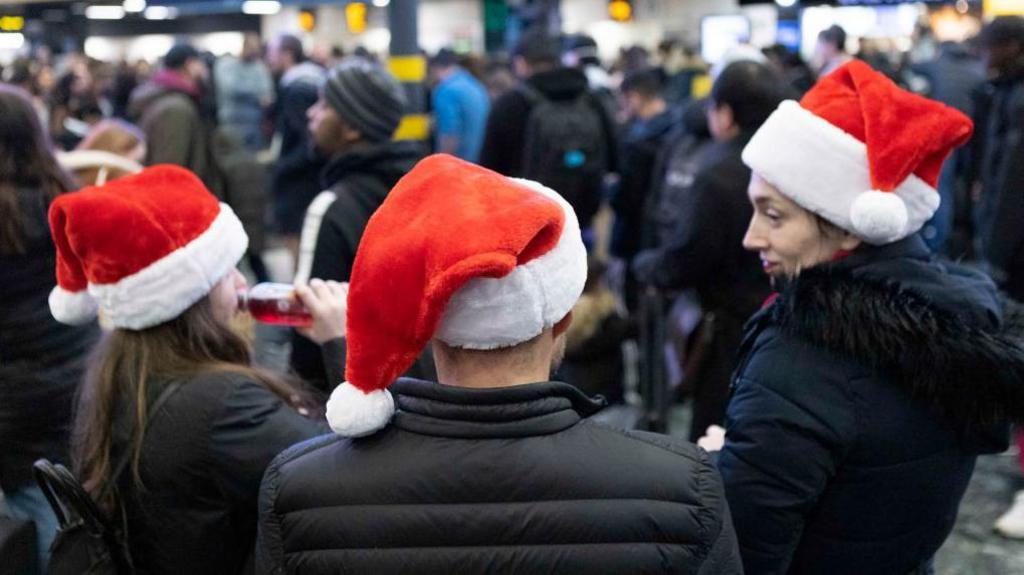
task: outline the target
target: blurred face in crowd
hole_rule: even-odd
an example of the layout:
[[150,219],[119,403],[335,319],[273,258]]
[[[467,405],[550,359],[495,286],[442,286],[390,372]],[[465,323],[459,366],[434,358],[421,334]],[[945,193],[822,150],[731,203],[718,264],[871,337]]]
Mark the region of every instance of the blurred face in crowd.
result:
[[307,110],[308,126],[315,148],[324,154],[330,156],[346,151],[361,139],[361,134],[347,125],[337,113],[326,101],[322,93],[317,102]]
[[278,75],[282,74],[290,67],[294,64],[292,54],[286,50],[281,50],[281,41],[278,39],[272,39],[267,46],[266,61],[268,66],[273,74]]
[[748,188],[748,196],[754,208],[754,213],[743,241],[744,248],[759,253],[764,271],[774,280],[796,277],[802,270],[832,260],[841,251],[852,251],[860,244],[860,240],[845,231],[830,225],[822,225],[813,213],[803,208],[785,196],[776,188],[755,173]]
[[184,65],[184,70],[185,74],[197,82],[202,83],[208,78],[208,69],[205,62],[200,58],[189,58]]
[[718,141],[723,141],[731,139],[740,134],[741,130],[735,120],[732,108],[727,104],[720,105],[709,99],[706,110],[709,131],[714,139]]
[[228,325],[238,309],[238,292],[247,288],[247,282],[244,275],[235,267],[217,283],[208,295],[214,315],[223,325]]

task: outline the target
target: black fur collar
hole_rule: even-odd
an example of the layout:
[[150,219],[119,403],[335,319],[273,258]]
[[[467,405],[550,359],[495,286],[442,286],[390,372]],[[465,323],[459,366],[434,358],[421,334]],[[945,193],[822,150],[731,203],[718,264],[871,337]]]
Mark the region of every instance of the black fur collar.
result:
[[926,297],[896,284],[853,275],[849,269],[830,266],[804,273],[787,287],[766,312],[784,332],[848,356],[888,375],[895,384],[905,387],[913,396],[930,404],[965,432],[1011,420],[1024,423],[1024,336],[1019,308],[1012,310],[1012,317],[1006,317],[1000,332],[991,332],[969,324],[956,314],[939,308]]

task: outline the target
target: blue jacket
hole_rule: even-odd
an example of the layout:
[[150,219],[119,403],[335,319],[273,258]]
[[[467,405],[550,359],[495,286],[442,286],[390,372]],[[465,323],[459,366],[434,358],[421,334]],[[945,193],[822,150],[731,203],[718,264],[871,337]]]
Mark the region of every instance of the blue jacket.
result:
[[1006,418],[1024,419],[1024,345],[1003,329],[1002,305],[988,277],[934,260],[918,236],[880,247],[865,246],[843,261],[807,269],[748,323],[728,410],[726,444],[718,459],[747,574],[909,574],[931,559],[952,528],[978,454],[1006,448]]

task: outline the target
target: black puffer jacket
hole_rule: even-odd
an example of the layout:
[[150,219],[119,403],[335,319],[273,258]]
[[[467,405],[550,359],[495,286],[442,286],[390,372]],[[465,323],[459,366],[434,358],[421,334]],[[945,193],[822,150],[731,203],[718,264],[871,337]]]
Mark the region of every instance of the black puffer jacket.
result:
[[904,575],[919,569],[938,550],[952,528],[978,453],[1002,451],[1006,446],[1005,418],[1024,419],[1024,347],[1018,338],[1001,330],[1001,305],[992,282],[979,274],[933,260],[918,235],[883,247],[864,247],[845,260],[807,270],[749,323],[728,411],[726,443],[719,461],[746,568],[749,573],[851,574]]
[[654,434],[613,430],[586,419],[602,406],[565,383],[544,383],[477,391],[402,378],[391,387],[399,410],[390,426],[371,436],[354,440],[328,436],[302,444],[281,455],[269,468],[262,487],[257,573],[358,574],[596,573],[740,573],[735,541],[718,475],[705,453],[694,446]]
[[[256,531],[258,488],[263,473],[274,456],[293,444],[329,431],[325,424],[307,419],[285,404],[261,384],[235,373],[206,373],[187,380],[154,416],[146,431],[139,464],[142,490],[133,481],[130,472],[118,482],[126,513],[129,543],[139,574],[198,575],[225,575],[250,572]],[[130,417],[120,417],[115,424],[118,439],[113,458],[120,458],[131,429]],[[154,385],[150,391],[154,399],[164,387]]]
[[75,327],[57,323],[50,314],[47,297],[55,285],[55,249],[50,235],[46,217],[47,208],[39,191],[24,189],[18,191],[20,214],[0,214],[0,218],[19,217],[23,225],[25,252],[18,254],[0,255],[0,490],[10,491],[34,484],[31,465],[37,458],[45,458],[66,463],[73,402],[84,368],[84,359],[100,333],[96,323]]

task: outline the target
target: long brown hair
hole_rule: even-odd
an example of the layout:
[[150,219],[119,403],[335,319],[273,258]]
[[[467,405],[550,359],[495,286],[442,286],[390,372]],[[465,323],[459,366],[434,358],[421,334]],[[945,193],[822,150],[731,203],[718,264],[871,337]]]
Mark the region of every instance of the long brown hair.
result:
[[[132,430],[127,448],[132,450],[132,473],[136,486],[141,486],[139,467],[145,425],[149,415],[147,398],[155,397],[172,379],[186,383],[197,374],[213,371],[233,372],[244,375],[263,384],[272,392],[304,414],[315,411],[312,395],[301,384],[252,367],[250,347],[243,338],[215,317],[209,297],[204,297],[177,318],[154,327],[138,331],[116,329],[107,335],[93,353],[78,403],[74,428],[73,453],[76,469],[86,489],[97,498],[112,479],[114,462],[111,453],[114,442],[115,421],[130,415]],[[104,510],[111,511],[116,503],[115,490],[110,488],[99,503]]]
[[58,164],[53,154],[47,135],[44,131],[27,92],[14,86],[0,84],[0,169],[0,254],[6,255],[23,253],[25,249],[21,207],[18,198],[18,189],[29,189],[40,193],[46,206],[58,195],[74,188],[71,180]]

